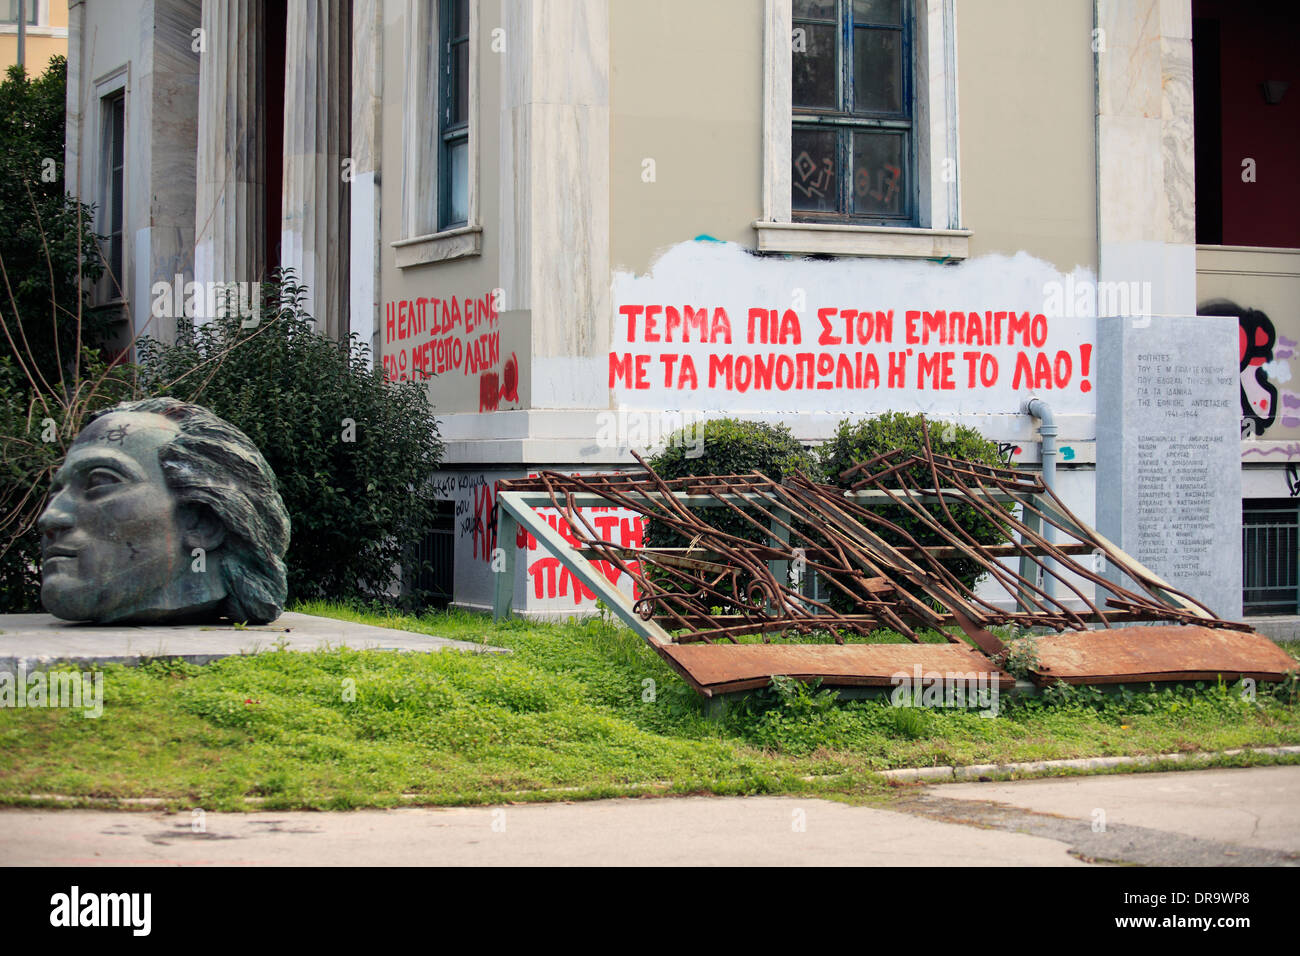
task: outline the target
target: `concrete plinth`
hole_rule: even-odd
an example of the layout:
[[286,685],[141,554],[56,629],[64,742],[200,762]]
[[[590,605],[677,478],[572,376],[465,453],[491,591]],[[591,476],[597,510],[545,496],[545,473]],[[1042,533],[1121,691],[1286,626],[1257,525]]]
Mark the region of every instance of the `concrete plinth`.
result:
[[270,625],[236,628],[230,625],[144,626],[79,624],[62,621],[47,614],[0,615],[0,670],[15,671],[21,666],[31,670],[58,662],[77,664],[123,663],[131,666],[152,658],[182,659],[194,663],[208,663],[224,657],[279,649],[307,651],[345,647],[410,652],[434,652],[446,649],[484,653],[508,653],[507,649],[298,613],[287,612]]
[[[1242,609],[1240,418],[1238,356],[1239,325],[1235,318],[1198,316],[1099,317],[1097,328],[1098,374],[1096,508],[1098,530],[1157,575],[1226,619],[1240,620]],[[1119,584],[1134,585],[1113,566],[1106,574]]]

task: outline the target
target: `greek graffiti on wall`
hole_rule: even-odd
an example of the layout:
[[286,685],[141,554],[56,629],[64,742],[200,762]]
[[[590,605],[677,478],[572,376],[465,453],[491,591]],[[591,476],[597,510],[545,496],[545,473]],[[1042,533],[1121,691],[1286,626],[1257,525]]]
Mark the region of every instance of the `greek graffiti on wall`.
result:
[[[457,568],[457,580],[481,576],[480,587],[468,587],[485,598],[491,593],[491,577],[501,565],[494,565],[499,559],[497,533],[496,478],[484,472],[443,473],[433,484],[438,498],[455,501],[456,558],[466,566]],[[539,601],[556,609],[595,610],[596,593],[581,582],[537,541],[536,537],[520,528],[511,544],[523,555],[530,609],[537,609]],[[626,547],[640,547],[644,532],[644,516],[626,509],[611,507],[576,508],[602,539]],[[632,580],[609,562],[593,561],[593,566],[631,599],[637,597]],[[556,509],[544,508],[536,512],[570,544],[576,546],[578,542],[566,519]],[[634,570],[637,562],[628,562]]]
[[496,411],[505,403],[518,402],[519,366],[514,353],[503,359],[501,352],[498,300],[494,293],[476,297],[421,297],[386,302],[385,308],[383,366],[388,380],[422,379],[446,375],[460,376],[469,381],[469,387],[477,396],[477,411]]
[[[809,330],[798,310],[750,306],[742,329],[735,332],[726,308],[648,303],[619,305],[621,340],[628,346],[690,344],[693,328],[696,342],[718,346],[760,346],[753,354],[722,349],[711,352],[704,367],[688,351],[646,350],[610,352],[609,387],[647,390],[660,383],[664,389],[733,391],[850,390],[943,390],[991,388],[1007,375],[1014,390],[1064,390],[1074,383],[1081,392],[1090,392],[1092,344],[1056,349],[1047,348],[1050,326],[1045,314],[1002,309],[966,312],[946,309],[868,310],[831,306],[815,309],[816,325]],[[873,346],[896,346],[879,353]],[[780,350],[762,351],[761,346],[775,346]]]
[[620,406],[738,411],[863,412],[889,409],[972,414],[1017,412],[1025,394],[1049,394],[1060,413],[1094,413],[1095,313],[1075,310],[1075,287],[1092,283],[1089,273],[1064,275],[1043,261],[1021,254],[1014,257],[991,256],[954,267],[925,262],[835,261],[760,259],[731,244],[698,242],[675,245],[655,263],[649,275],[616,274],[608,385]]
[[[542,549],[535,537],[521,528],[516,535],[516,547],[526,550],[530,597],[536,599],[561,599],[562,604],[571,604],[575,609],[594,608],[596,600],[596,593],[581,583],[559,559]],[[643,541],[645,517],[625,509],[612,507],[575,508],[595,529],[601,539],[627,548],[640,547]],[[619,568],[606,561],[593,561],[592,565],[613,584],[634,600],[640,596],[631,579],[623,574]],[[572,546],[578,546],[577,539],[564,516],[552,509],[538,509],[538,513]],[[627,562],[633,570],[639,570],[638,562]]]

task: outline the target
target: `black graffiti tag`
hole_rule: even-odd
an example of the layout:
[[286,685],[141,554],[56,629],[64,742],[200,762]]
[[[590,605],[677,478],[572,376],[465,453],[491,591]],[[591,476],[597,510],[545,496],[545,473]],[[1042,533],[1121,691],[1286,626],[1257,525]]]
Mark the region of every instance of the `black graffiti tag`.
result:
[[104,441],[111,444],[123,444],[128,431],[128,424],[120,424],[108,428],[103,437]]

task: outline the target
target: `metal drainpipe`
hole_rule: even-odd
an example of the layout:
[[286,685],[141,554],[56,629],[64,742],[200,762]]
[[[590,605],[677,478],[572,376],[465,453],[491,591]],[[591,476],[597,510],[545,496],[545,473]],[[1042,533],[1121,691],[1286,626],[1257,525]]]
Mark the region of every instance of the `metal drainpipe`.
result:
[[37,2],[37,0],[18,0],[17,7],[18,20],[17,25],[17,65],[25,70],[26,20],[27,11],[26,2]]
[[[1040,444],[1041,467],[1043,483],[1050,489],[1054,488],[1057,452],[1056,442],[1058,430],[1051,407],[1040,398],[1031,398],[1025,402],[1023,408],[1026,413],[1038,420],[1041,439]],[[1055,596],[1055,577],[1045,572],[1043,588],[1048,596]],[[1043,521],[1042,534],[1049,543],[1055,543],[1055,527]],[[1053,563],[1050,558],[1044,558],[1044,564],[1049,571],[1053,569]]]

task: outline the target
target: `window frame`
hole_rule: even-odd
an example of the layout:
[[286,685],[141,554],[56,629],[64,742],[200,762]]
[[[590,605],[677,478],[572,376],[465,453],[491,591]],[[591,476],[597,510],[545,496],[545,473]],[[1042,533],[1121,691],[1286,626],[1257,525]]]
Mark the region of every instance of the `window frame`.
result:
[[444,0],[406,0],[406,70],[412,81],[405,84],[403,115],[403,147],[400,238],[390,243],[397,268],[402,269],[482,254],[482,241],[478,189],[479,40],[479,0],[467,0],[468,28],[466,140],[467,144],[467,220],[458,225],[443,226],[449,201],[445,195],[442,173],[447,164],[444,148],[442,114],[445,87],[443,44],[446,7]]
[[[453,177],[451,157],[454,149],[462,144],[469,151],[470,120],[467,88],[466,115],[459,121],[452,120],[457,88],[455,48],[464,45],[467,49],[465,60],[465,75],[458,79],[468,87],[470,80],[469,61],[473,52],[470,43],[470,14],[471,0],[438,0],[439,57],[438,72],[438,198],[437,221],[439,232],[466,226],[471,222],[469,208],[468,155],[466,176],[465,219],[451,218]],[[455,7],[459,2],[465,5],[465,34],[454,35]]]
[[130,163],[130,93],[129,66],[124,65],[97,79],[94,84],[95,98],[98,107],[95,149],[95,174],[96,194],[95,226],[97,234],[109,236],[112,214],[113,164],[108,157],[112,105],[121,102],[121,164],[117,174],[121,176],[119,261],[116,275],[110,275],[112,250],[107,244],[99,245],[105,269],[94,290],[94,301],[97,306],[117,306],[125,304],[130,286],[131,254],[127,211],[130,205],[130,183],[126,171]]
[[[854,18],[853,0],[834,0],[836,6],[834,23],[836,69],[836,105],[834,109],[795,106],[791,95],[792,135],[799,130],[833,131],[836,135],[836,210],[793,209],[794,188],[792,167],[792,221],[815,223],[843,223],[901,227],[917,225],[917,183],[914,141],[916,120],[915,9],[910,0],[900,0],[900,23],[896,25],[871,23],[859,25]],[[855,184],[854,165],[854,138],[856,132],[868,130],[894,131],[902,135],[903,204],[899,214],[861,213],[853,211]],[[901,48],[901,105],[898,111],[858,109],[855,101],[857,89],[854,81],[855,49],[859,30],[897,32]],[[792,9],[792,34],[804,24],[833,22],[794,18]],[[793,168],[793,149],[790,162]]]
[[[1295,549],[1300,536],[1300,515],[1296,498],[1242,498],[1242,582],[1243,616],[1278,615],[1294,615],[1300,606],[1300,554]],[[1279,547],[1250,549],[1249,544],[1260,544],[1269,540],[1271,530],[1274,543],[1284,537],[1290,544],[1289,554]],[[1272,588],[1259,580],[1286,576],[1290,582],[1274,581]],[[1270,521],[1248,519],[1263,519],[1267,514],[1291,519],[1286,522],[1277,517]],[[1281,595],[1289,592],[1287,600],[1279,600]]]
[[[46,25],[47,21],[47,13],[45,0],[27,0],[28,19],[26,25],[29,27]],[[18,21],[16,10],[17,0],[9,0],[9,9],[14,10],[14,16],[0,17],[0,25],[12,28],[11,32],[16,32]]]
[[762,254],[867,256],[954,261],[969,258],[971,231],[963,227],[961,218],[955,0],[909,0],[915,19],[913,69],[914,87],[915,225],[866,225],[844,219],[816,222],[794,221],[791,208],[792,110],[792,0],[764,0],[762,212],[752,225],[757,235],[756,250]]

